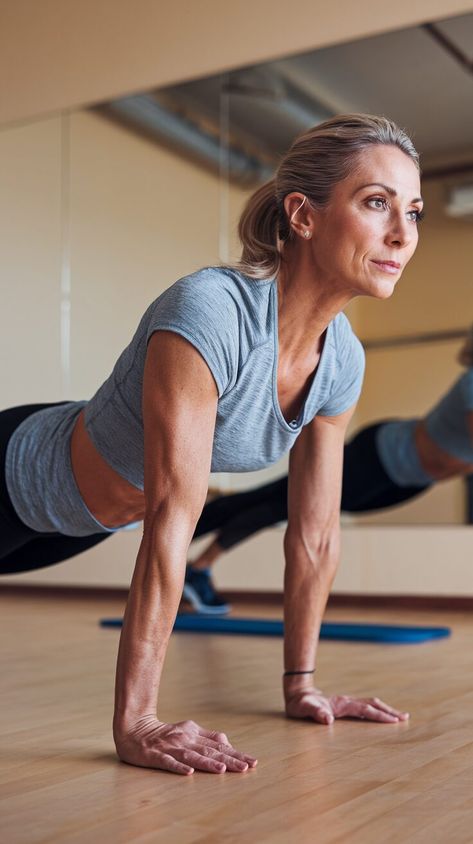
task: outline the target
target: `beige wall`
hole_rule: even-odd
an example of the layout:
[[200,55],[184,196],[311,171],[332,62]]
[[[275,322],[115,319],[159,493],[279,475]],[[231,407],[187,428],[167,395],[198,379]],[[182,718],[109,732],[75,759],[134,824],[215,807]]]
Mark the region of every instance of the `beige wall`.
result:
[[61,230],[61,136],[59,119],[50,119],[29,127],[0,131],[0,166],[1,170],[0,219],[1,264],[0,268],[1,296],[0,321],[0,358],[2,393],[1,398],[2,406],[25,402],[52,401],[61,396],[60,327]]
[[179,0],[171,4],[150,0],[14,0],[0,0],[0,124],[15,121],[112,98],[130,92],[209,74],[359,37],[467,12],[473,8],[470,0],[399,0],[395,3],[381,3],[377,0],[343,0],[339,3],[328,3],[321,0],[300,0],[293,8],[284,0],[240,0],[234,3],[223,3],[216,0]]
[[[72,278],[72,391],[74,396],[89,396],[109,372],[118,354],[129,341],[146,306],[179,277],[200,267],[219,261],[220,180],[181,158],[89,112],[79,112],[71,115],[71,256]],[[246,195],[232,187],[231,202],[236,203]]]
[[[2,246],[0,331],[2,406],[25,402],[88,397],[107,376],[117,356],[129,340],[145,307],[180,275],[218,261],[220,194],[219,178],[87,111],[69,116],[69,155],[64,152],[64,136],[68,131],[67,123],[59,117],[0,131],[0,160],[4,176],[0,201]],[[65,376],[61,363],[61,318],[63,253],[69,266],[71,321],[70,371]],[[246,194],[234,187],[230,192],[231,221]]]

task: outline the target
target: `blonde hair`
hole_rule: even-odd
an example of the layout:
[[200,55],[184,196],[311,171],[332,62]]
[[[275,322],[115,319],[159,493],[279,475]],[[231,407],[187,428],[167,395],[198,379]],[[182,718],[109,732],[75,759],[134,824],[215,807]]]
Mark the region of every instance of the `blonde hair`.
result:
[[467,333],[465,341],[459,352],[458,356],[458,360],[460,364],[468,368],[473,368],[473,323]]
[[334,187],[351,173],[356,165],[356,159],[363,150],[372,145],[387,145],[396,146],[410,158],[419,170],[419,156],[410,138],[393,122],[386,118],[363,114],[348,114],[334,117],[308,130],[297,138],[281,161],[274,178],[257,189],[247,202],[239,221],[238,231],[242,247],[242,255],[235,267],[254,279],[270,278],[277,274],[282,260],[282,245],[290,237],[292,230],[284,208],[284,199],[290,192],[299,192],[305,195],[314,208],[323,208],[329,201]]

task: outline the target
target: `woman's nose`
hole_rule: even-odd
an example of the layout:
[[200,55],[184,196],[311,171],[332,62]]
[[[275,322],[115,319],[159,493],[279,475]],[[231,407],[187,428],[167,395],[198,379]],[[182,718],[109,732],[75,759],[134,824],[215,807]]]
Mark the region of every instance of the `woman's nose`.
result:
[[402,248],[408,245],[412,241],[414,227],[413,224],[406,220],[405,215],[397,214],[391,218],[389,228],[386,235],[386,241],[390,244],[398,248]]

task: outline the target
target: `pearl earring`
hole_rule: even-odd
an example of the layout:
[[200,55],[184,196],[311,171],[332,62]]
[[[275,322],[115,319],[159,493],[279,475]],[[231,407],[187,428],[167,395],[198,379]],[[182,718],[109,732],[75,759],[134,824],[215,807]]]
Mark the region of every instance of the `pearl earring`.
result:
[[307,229],[304,233],[305,238],[310,238],[311,236],[310,232]]

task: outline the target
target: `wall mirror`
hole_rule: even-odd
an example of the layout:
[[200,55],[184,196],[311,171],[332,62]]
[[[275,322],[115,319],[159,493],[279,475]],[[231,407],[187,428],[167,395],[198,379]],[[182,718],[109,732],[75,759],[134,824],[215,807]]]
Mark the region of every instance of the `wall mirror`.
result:
[[[148,303],[177,278],[199,266],[228,260],[239,254],[234,228],[247,194],[271,174],[281,153],[299,132],[337,112],[362,111],[389,115],[410,132],[422,156],[426,210],[418,251],[390,302],[355,300],[347,313],[367,352],[367,378],[351,432],[380,419],[421,417],[462,373],[456,357],[468,326],[473,322],[473,283],[471,278],[473,201],[473,18],[472,14],[383,34],[157,90],[144,91],[90,108],[3,129],[0,133],[1,156],[4,172],[4,252],[1,356],[6,387],[4,404],[89,397],[109,371]],[[346,518],[352,524],[465,524],[472,509],[467,478],[447,480],[412,502],[373,514]],[[285,471],[283,464],[261,473],[211,479],[224,490],[253,486]],[[11,313],[22,314],[22,343],[18,339],[18,320]],[[15,355],[14,378],[7,363]]]

